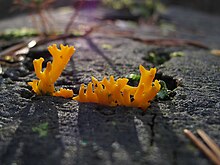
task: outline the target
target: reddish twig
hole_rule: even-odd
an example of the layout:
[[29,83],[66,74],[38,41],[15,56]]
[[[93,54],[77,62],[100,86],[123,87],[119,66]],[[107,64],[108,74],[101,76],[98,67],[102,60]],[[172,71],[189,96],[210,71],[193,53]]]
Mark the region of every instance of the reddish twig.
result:
[[211,149],[216,155],[220,160],[220,149],[217,145],[204,131],[200,129],[198,129],[197,132],[198,134],[203,140]]
[[218,159],[218,158],[207,146],[203,143],[190,131],[186,129],[184,129],[184,132],[187,137],[203,152],[214,164],[219,165],[220,165],[220,159]]
[[97,26],[92,27],[83,34],[82,35],[66,34],[58,35],[54,36],[50,36],[38,37],[24,42],[20,43],[8,48],[8,49],[3,50],[5,51],[0,52],[0,58],[1,58],[5,55],[9,55],[13,56],[17,51],[22,49],[26,47],[30,48],[28,46],[29,43],[33,41],[37,43],[33,46],[37,46],[56,40],[60,40],[70,38],[78,38],[85,37],[92,33],[93,31],[98,29],[101,25],[99,25]]

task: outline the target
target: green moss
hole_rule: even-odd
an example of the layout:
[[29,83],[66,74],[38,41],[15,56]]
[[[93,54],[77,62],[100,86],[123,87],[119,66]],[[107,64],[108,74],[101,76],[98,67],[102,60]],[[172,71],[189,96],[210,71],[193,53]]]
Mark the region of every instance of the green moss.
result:
[[20,29],[8,29],[2,33],[0,35],[0,39],[3,39],[7,40],[21,38],[28,37],[37,36],[38,34],[36,30],[28,28],[22,28]]
[[144,58],[143,56],[143,60],[147,61],[155,65],[159,65],[162,64],[170,59],[169,53],[165,52],[159,53],[153,52],[149,52],[148,55],[147,54]]
[[165,7],[164,6],[160,1],[160,0],[155,1],[153,0],[145,0],[141,1],[131,0],[102,0],[103,5],[108,6],[106,7],[112,8],[116,10],[125,10],[129,11],[132,15],[138,15],[143,18],[147,18],[151,16],[155,13],[164,11]]
[[155,66],[160,65],[174,57],[183,57],[185,55],[184,52],[178,51],[172,52],[163,50],[163,49],[160,50],[159,48],[158,50],[154,50],[147,53],[143,58],[143,60],[147,61],[155,65]]

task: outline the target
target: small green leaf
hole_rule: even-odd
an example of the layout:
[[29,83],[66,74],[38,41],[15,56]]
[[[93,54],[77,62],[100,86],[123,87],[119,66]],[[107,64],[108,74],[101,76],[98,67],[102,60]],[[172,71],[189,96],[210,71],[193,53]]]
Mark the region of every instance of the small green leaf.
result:
[[34,127],[33,126],[32,131],[38,133],[39,137],[44,137],[48,135],[48,122],[44,122],[46,123],[42,123],[37,126],[38,127]]
[[137,74],[131,74],[126,77],[133,81],[139,81],[141,76]]
[[159,92],[157,94],[156,98],[159,100],[166,100],[170,98],[169,94],[170,92],[167,87],[165,82],[161,80],[159,81],[161,82],[159,82],[161,86],[161,88]]
[[113,48],[112,45],[108,44],[103,44],[100,46],[104,49],[111,50]]
[[185,55],[184,52],[178,51],[176,52],[174,52],[170,53],[170,57],[183,57]]
[[37,36],[38,34],[36,30],[35,29],[27,28],[22,28],[20,29],[8,29],[2,33],[0,34],[0,38],[5,39],[13,39],[26,37]]
[[125,76],[128,80],[129,78],[129,80],[128,84],[133,86],[137,86],[140,80],[141,76],[138,74],[134,74],[132,73]]

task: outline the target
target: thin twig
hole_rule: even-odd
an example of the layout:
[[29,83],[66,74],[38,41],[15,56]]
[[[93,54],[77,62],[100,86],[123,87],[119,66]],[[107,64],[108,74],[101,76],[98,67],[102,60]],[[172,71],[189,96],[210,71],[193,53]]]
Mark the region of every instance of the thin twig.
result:
[[23,48],[27,46],[28,42],[24,42],[17,44],[6,49],[1,52],[0,53],[0,57],[4,55],[10,55],[16,51]]
[[216,143],[203,131],[203,130],[199,129],[197,131],[198,134],[203,140],[210,148],[216,155],[220,160],[220,149]]
[[[14,55],[16,51],[20,50],[26,47],[31,48],[37,45],[41,40],[39,37],[35,37],[37,38],[33,38],[27,41],[25,41],[21,43],[14,45],[6,49],[1,52],[0,53],[0,59],[2,56],[9,55]],[[36,42],[34,46],[29,47],[29,44],[32,42]]]
[[31,18],[33,26],[34,26],[39,34],[41,33],[41,30],[39,24],[37,22],[36,15],[32,12],[29,13],[29,14]]
[[79,11],[79,10],[82,6],[84,4],[84,0],[80,0],[79,3],[75,8],[75,10],[72,15],[66,27],[65,28],[64,34],[68,34],[69,30],[70,30],[70,28],[78,15]]
[[74,38],[72,37],[77,38],[85,37],[87,36],[95,30],[99,28],[99,26],[95,26],[91,28],[84,33],[85,34],[80,35],[68,34],[66,36],[66,34],[54,36],[50,36],[40,37],[32,38],[31,40],[25,41],[23,42],[10,47],[0,52],[0,58],[4,56],[5,55],[14,55],[16,51],[17,51],[26,47],[28,47],[28,45],[31,41],[35,41],[36,43],[37,44],[33,46],[37,46],[56,40],[66,39],[69,38]]
[[64,40],[68,38],[80,38],[88,36],[89,34],[93,32],[96,28],[97,27],[93,27],[91,28],[85,32],[85,33],[81,35],[67,34],[63,34],[55,36],[48,36],[40,40],[37,45],[41,45],[55,40],[62,40],[62,39]]
[[203,151],[205,155],[209,157],[212,162],[217,165],[220,165],[220,161],[216,155],[203,143],[190,131],[188,129],[184,129],[184,132],[187,137],[202,151]]
[[197,47],[205,49],[209,49],[209,47],[199,42],[190,40],[174,39],[170,38],[172,39],[144,39],[136,37],[130,36],[126,36],[124,37],[129,38],[135,41],[137,41],[147,44],[167,46],[179,46],[188,45]]
[[197,41],[191,40],[186,40],[175,38],[167,38],[147,39],[139,37],[134,36],[134,33],[131,31],[102,31],[106,34],[113,36],[113,35],[116,36],[130,39],[135,41],[140,42],[147,45],[151,45],[168,46],[182,46],[187,45],[196,47],[204,49],[210,49],[209,47]]
[[55,32],[58,26],[57,25],[56,21],[54,20],[56,20],[50,10],[46,10],[48,11],[45,11],[45,16],[47,20],[49,25],[54,27],[51,27],[52,33],[56,33]]
[[49,32],[47,23],[44,17],[43,12],[41,9],[39,9],[38,14],[40,18],[40,19],[43,29],[42,31],[44,31],[42,32],[47,34]]

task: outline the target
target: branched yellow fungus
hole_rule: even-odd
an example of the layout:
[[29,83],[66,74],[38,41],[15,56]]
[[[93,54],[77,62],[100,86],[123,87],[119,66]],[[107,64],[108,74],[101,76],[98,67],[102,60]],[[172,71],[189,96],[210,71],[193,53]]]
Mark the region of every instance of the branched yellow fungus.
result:
[[144,110],[150,105],[150,101],[154,98],[159,91],[160,89],[160,85],[158,80],[153,81],[154,78],[156,73],[156,68],[151,68],[149,71],[145,69],[141,64],[139,68],[140,70],[141,76],[140,81],[137,87],[134,87],[127,84],[129,79],[125,78],[120,78],[115,81],[113,76],[112,75],[108,81],[106,77],[104,77],[102,81],[98,81],[96,78],[92,77],[92,82],[90,82],[86,89],[84,84],[82,84],[79,91],[79,95],[73,98],[75,100],[81,102],[91,102],[112,106],[122,105],[123,106],[138,107]]
[[53,96],[64,97],[65,98],[69,98],[73,97],[73,91],[68,89],[60,88],[60,90],[59,91],[55,91],[53,94]]
[[74,53],[76,49],[72,46],[65,46],[61,44],[59,50],[56,45],[57,44],[53,44],[53,45],[48,47],[49,52],[50,52],[53,57],[53,62],[48,62],[46,67],[44,71],[42,71],[42,64],[44,60],[43,58],[37,59],[34,60],[33,63],[36,75],[37,76],[39,80],[32,80],[34,81],[28,83],[32,88],[35,93],[39,95],[48,95],[65,97],[66,98],[73,97],[73,91],[71,90],[61,88],[59,91],[55,91],[54,84],[61,74],[71,57]]

